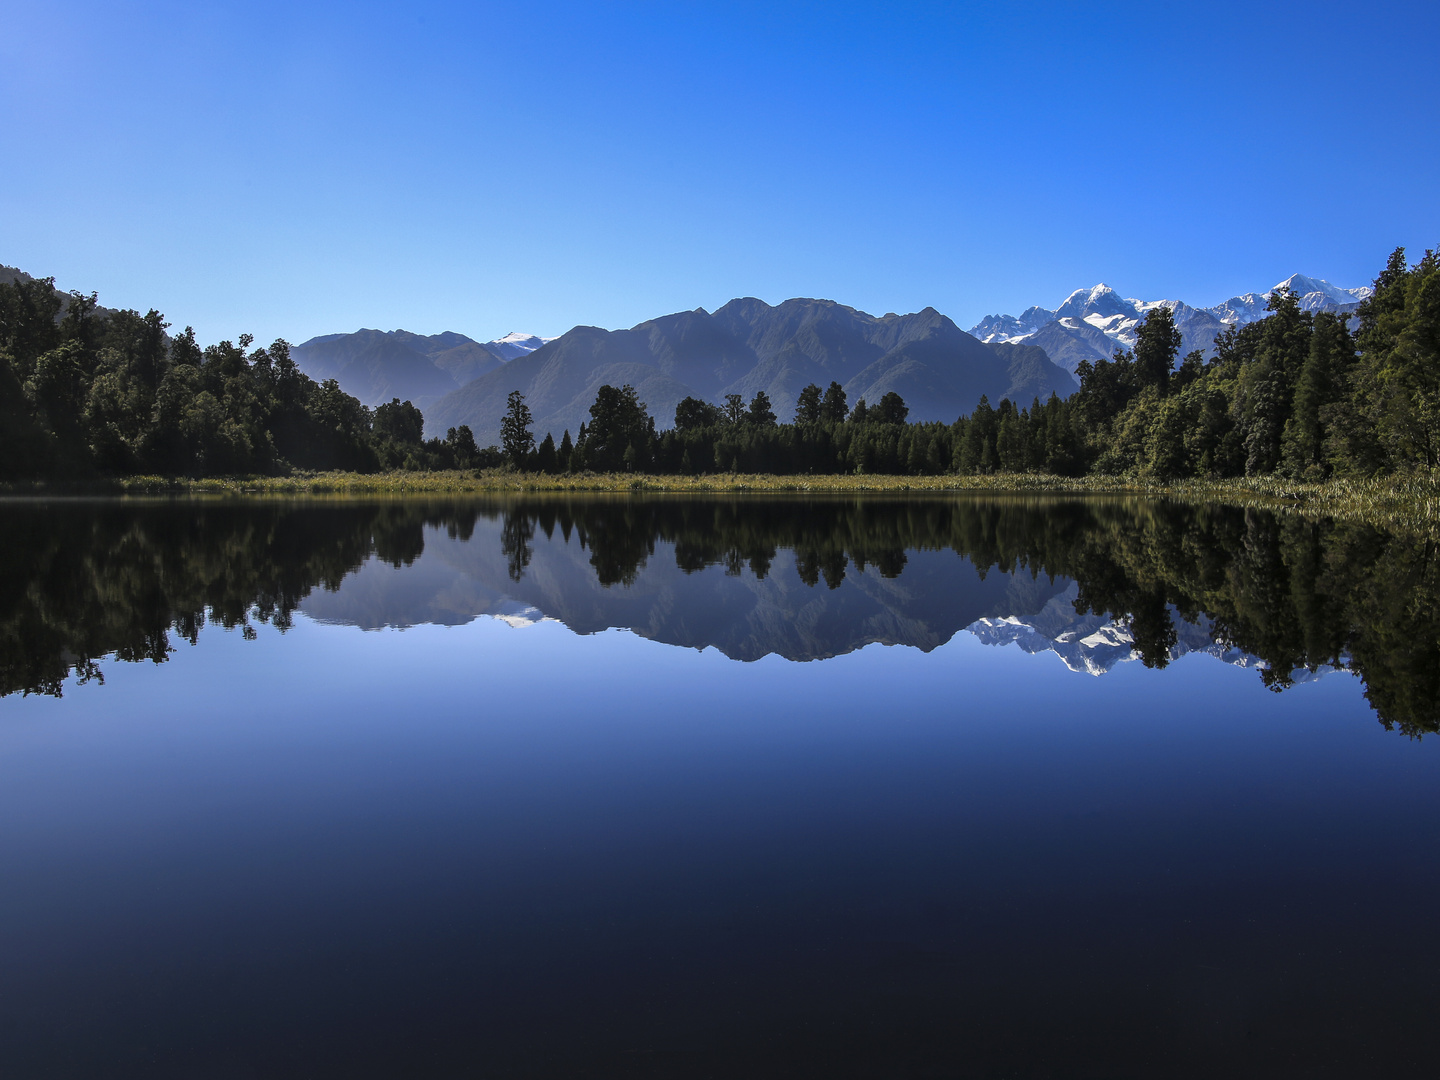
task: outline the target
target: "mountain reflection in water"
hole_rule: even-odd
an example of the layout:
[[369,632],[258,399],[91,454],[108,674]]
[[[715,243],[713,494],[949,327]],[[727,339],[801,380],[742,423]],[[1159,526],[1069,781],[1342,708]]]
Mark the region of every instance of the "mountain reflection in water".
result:
[[288,628],[297,610],[316,620],[367,627],[464,623],[484,613],[518,624],[551,617],[581,635],[621,626],[658,642],[720,652],[742,662],[773,654],[797,661],[824,659],[877,642],[932,650],[964,629],[991,643],[1057,653],[1072,669],[1098,673],[1132,657],[1156,668],[1191,650],[1252,667],[1275,690],[1335,668],[1358,673],[1381,723],[1415,736],[1440,725],[1440,620],[1434,546],[1371,527],[1220,506],[1099,498],[532,497],[390,501],[100,502],[9,502],[0,523],[8,570],[0,589],[0,693],[60,693],[67,677],[102,678],[100,659],[163,661],[179,637],[193,642],[207,620],[251,634],[256,620]]

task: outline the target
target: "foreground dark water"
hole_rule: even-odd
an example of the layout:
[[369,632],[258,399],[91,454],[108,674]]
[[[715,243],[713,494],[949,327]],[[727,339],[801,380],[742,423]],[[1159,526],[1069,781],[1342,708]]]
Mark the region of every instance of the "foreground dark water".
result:
[[1440,881],[1436,738],[1440,645],[1436,551],[1385,531],[1219,508],[1092,500],[619,500],[0,505],[0,1074],[19,1076],[1433,1076],[1440,1062],[1429,1024],[1440,981],[1440,934],[1430,916]]

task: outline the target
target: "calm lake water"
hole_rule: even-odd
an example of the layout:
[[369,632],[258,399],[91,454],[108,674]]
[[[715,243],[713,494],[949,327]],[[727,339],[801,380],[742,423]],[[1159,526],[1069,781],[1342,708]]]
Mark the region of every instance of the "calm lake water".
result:
[[1440,986],[1440,706],[1440,587],[1434,548],[1380,531],[1232,509],[1099,499],[616,499],[0,503],[0,1075],[8,1077],[1275,1077],[1440,1076],[1432,1013]]

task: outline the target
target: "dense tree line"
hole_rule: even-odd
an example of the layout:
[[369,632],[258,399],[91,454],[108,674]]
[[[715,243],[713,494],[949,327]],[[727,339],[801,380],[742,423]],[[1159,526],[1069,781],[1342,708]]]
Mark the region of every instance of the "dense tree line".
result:
[[287,627],[296,607],[313,588],[334,588],[369,556],[403,567],[422,554],[427,526],[470,541],[481,518],[500,522],[499,542],[514,580],[525,576],[540,544],[579,544],[602,586],[632,584],[661,549],[687,574],[721,566],[726,574],[767,578],[788,551],[800,583],[821,591],[837,589],[856,574],[904,577],[916,552],[948,550],[965,557],[979,572],[1071,578],[1079,584],[1078,611],[1112,615],[1127,624],[1144,663],[1164,667],[1176,644],[1176,620],[1208,619],[1213,638],[1261,658],[1266,685],[1283,690],[1297,668],[1344,667],[1364,678],[1367,696],[1383,722],[1413,735],[1440,730],[1440,608],[1415,601],[1440,589],[1440,560],[1433,546],[1364,524],[1308,520],[1225,506],[1065,498],[589,499],[543,497],[387,502],[126,505],[47,502],[0,514],[0,542],[9,571],[0,580],[0,692],[60,693],[67,676],[101,677],[100,659],[164,661],[178,639],[193,641],[207,620],[250,634],[256,620]]
[[1271,299],[1269,317],[1221,334],[1213,358],[1178,354],[1181,339],[1169,308],[1154,307],[1138,330],[1135,348],[1078,368],[1079,390],[1066,399],[988,402],[950,423],[907,423],[908,409],[897,394],[851,404],[839,383],[802,389],[793,417],[783,424],[763,391],[747,402],[732,393],[722,406],[688,397],[677,406],[673,426],[661,432],[632,387],[602,386],[580,431],[534,441],[531,413],[520,393],[511,393],[498,447],[479,447],[468,426],[426,440],[420,410],[400,400],[370,410],[330,381],[316,383],[297,368],[284,341],[256,349],[248,335],[201,349],[189,328],[173,337],[159,312],[99,312],[94,296],[60,295],[50,279],[0,284],[0,480],[137,473],[191,476],[283,472],[291,468],[357,470],[511,467],[546,472],[982,474],[1035,472],[1073,476],[1093,473],[1164,478],[1280,475],[1306,481],[1440,467],[1440,259],[1431,251],[1412,267],[1397,249],[1354,316],[1301,310],[1297,298],[1281,289]]
[[1209,361],[1198,351],[1179,357],[1181,335],[1168,308],[1153,307],[1138,329],[1135,347],[1078,368],[1080,390],[1066,399],[988,402],[952,423],[906,423],[908,409],[897,394],[850,406],[839,383],[802,389],[792,422],[779,423],[767,394],[760,392],[748,403],[731,394],[722,406],[688,397],[677,407],[672,428],[659,433],[632,387],[602,387],[578,438],[547,436],[537,450],[514,458],[517,465],[545,472],[608,470],[691,474],[716,472],[942,474],[1042,473],[1077,476],[1093,473],[1168,478],[1278,475],[1305,480],[1409,471],[1440,466],[1440,259],[1431,251],[1415,266],[1406,266],[1403,248],[1395,253],[1355,315],[1302,311],[1297,297],[1282,289],[1270,298],[1268,318],[1223,332]]
[[1268,318],[1221,334],[1212,361],[1193,353],[1177,362],[1179,335],[1167,309],[1152,309],[1133,352],[1080,368],[1081,390],[1058,408],[1022,413],[1019,436],[1007,443],[999,424],[989,424],[981,445],[1003,467],[1018,459],[1029,465],[1061,445],[1080,470],[1176,477],[1282,476],[1308,480],[1433,468],[1440,464],[1440,262],[1432,251],[1412,268],[1398,249],[1351,322],[1344,314],[1302,312],[1296,297],[1283,290],[1270,297]]
[[201,348],[190,328],[173,337],[159,312],[100,311],[93,294],[61,296],[48,278],[0,284],[0,479],[63,478],[142,473],[189,476],[278,473],[291,467],[367,471],[383,468],[461,468],[500,463],[500,452],[479,450],[468,428],[451,429],[445,438],[422,439],[422,415],[411,403],[396,401],[371,411],[329,379],[319,384],[298,369],[284,340],[254,350],[249,335]]

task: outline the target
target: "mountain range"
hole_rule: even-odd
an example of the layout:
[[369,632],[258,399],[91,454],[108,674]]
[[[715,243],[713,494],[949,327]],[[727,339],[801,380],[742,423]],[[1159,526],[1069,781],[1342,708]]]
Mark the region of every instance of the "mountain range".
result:
[[[1072,580],[1064,589],[1047,598],[1039,609],[981,618],[964,628],[984,644],[995,646],[1013,645],[1030,654],[1049,652],[1056,654],[1072,671],[1102,676],[1119,664],[1142,659],[1127,621],[1108,614],[1079,613],[1075,606],[1079,596],[1079,585]],[[1168,655],[1173,660],[1190,653],[1204,653],[1241,668],[1262,668],[1260,659],[1224,641],[1215,631],[1214,621],[1202,613],[1195,621],[1187,621],[1172,605],[1167,611],[1177,635]],[[1325,668],[1313,673],[1302,667],[1290,673],[1293,682],[1310,681],[1333,669]]]
[[764,390],[778,416],[787,420],[804,385],[840,382],[851,404],[862,398],[872,403],[894,390],[910,405],[910,419],[949,421],[973,409],[982,395],[1022,401],[1072,393],[1077,385],[1071,375],[1052,364],[1042,349],[1029,344],[983,344],[931,307],[913,314],[874,316],[829,300],[791,299],[775,307],[755,298],[739,298],[710,313],[702,308],[652,319],[624,331],[582,326],[444,396],[425,413],[428,434],[467,423],[482,443],[496,439],[508,392],[520,389],[533,413],[535,434],[577,432],[600,386],[632,384],[660,428],[671,426],[676,405],[688,395],[717,403],[732,392],[747,400]]
[[542,346],[546,339],[515,332],[494,341],[478,342],[454,331],[424,336],[401,330],[389,331],[362,329],[353,333],[324,335],[310,339],[292,349],[292,357],[303,372],[318,380],[335,378],[343,390],[372,406],[397,398],[412,401],[423,409],[448,393],[497,368]]
[[1169,307],[1182,334],[1181,357],[1196,349],[1213,358],[1215,338],[1229,325],[1243,325],[1265,317],[1270,293],[1285,288],[1299,295],[1301,308],[1307,311],[1353,312],[1373,290],[1368,287],[1342,289],[1326,281],[1296,273],[1263,293],[1245,293],[1208,308],[1197,308],[1176,300],[1146,301],[1122,298],[1105,283],[1073,292],[1055,310],[1032,306],[1019,316],[990,315],[971,328],[970,333],[986,343],[1032,344],[1043,348],[1054,363],[1073,374],[1083,360],[1109,359],[1116,348],[1130,349],[1135,345],[1135,330],[1148,312],[1157,307]]
[[537,436],[578,431],[600,386],[632,384],[661,429],[671,424],[677,403],[688,395],[718,404],[730,393],[748,400],[764,390],[778,416],[787,420],[804,385],[840,382],[852,404],[861,398],[873,403],[892,389],[906,399],[912,420],[950,421],[973,410],[982,395],[1024,402],[1076,390],[1074,374],[1081,362],[1108,359],[1117,348],[1133,348],[1136,328],[1152,308],[1168,307],[1182,333],[1181,356],[1195,350],[1212,358],[1217,336],[1229,325],[1243,325],[1264,317],[1270,293],[1284,287],[1298,294],[1303,310],[1352,312],[1372,289],[1343,289],[1321,279],[1295,274],[1266,291],[1246,293],[1206,308],[1179,301],[1126,299],[1104,283],[1072,293],[1054,309],[1031,306],[1019,316],[990,315],[966,332],[933,308],[906,315],[875,316],[829,300],[795,298],[774,306],[754,298],[736,298],[712,313],[702,309],[665,315],[619,331],[579,325],[557,339],[518,334],[483,343],[454,332],[423,336],[403,331],[362,330],[313,338],[292,350],[302,370],[316,379],[335,378],[345,390],[371,406],[397,397],[415,402],[425,414],[427,435],[467,423],[482,444],[495,442],[509,392],[525,393]]
[[[1073,671],[1099,675],[1141,657],[1124,619],[1075,611],[1079,585],[1068,578],[979,572],[970,559],[945,550],[907,550],[903,572],[893,576],[854,566],[828,588],[806,587],[798,576],[794,550],[780,548],[762,577],[717,564],[682,569],[667,542],[661,542],[624,589],[609,588],[597,578],[591,549],[565,540],[562,533],[530,536],[518,573],[503,520],[480,518],[466,541],[430,525],[414,545],[418,556],[402,565],[373,556],[332,589],[311,591],[299,608],[315,621],[374,629],[425,624],[461,625],[486,615],[518,628],[553,619],[582,635],[622,626],[645,638],[686,648],[715,648],[732,659],[751,662],[772,654],[803,662],[847,653],[873,643],[900,644],[930,652],[963,630],[990,646],[1014,645],[1031,654],[1053,652]],[[1207,615],[1191,622],[1169,609],[1176,636],[1170,658],[1201,652],[1241,668],[1261,668],[1258,658],[1218,639]],[[1310,681],[1333,669],[1310,672],[1302,668],[1292,673],[1293,682]]]

